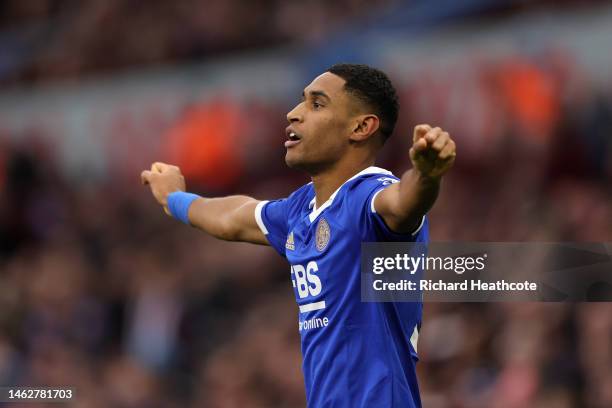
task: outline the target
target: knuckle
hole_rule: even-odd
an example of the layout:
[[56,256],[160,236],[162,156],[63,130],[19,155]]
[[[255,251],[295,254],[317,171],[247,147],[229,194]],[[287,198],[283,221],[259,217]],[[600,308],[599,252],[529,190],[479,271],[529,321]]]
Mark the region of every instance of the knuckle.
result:
[[432,129],[431,128],[429,125],[425,124],[420,124],[416,126],[415,127],[414,129],[415,133],[425,133]]

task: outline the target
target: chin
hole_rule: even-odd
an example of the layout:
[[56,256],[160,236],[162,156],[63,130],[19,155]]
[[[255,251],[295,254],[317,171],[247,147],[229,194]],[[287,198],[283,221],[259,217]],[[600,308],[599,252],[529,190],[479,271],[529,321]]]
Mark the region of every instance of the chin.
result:
[[293,157],[292,156],[291,154],[287,153],[285,157],[285,161],[286,165],[290,168],[299,168],[299,162],[300,162],[297,158]]
[[293,169],[302,170],[307,170],[308,165],[304,162],[302,158],[298,157],[290,152],[287,152],[286,156],[285,157],[285,162],[288,167]]

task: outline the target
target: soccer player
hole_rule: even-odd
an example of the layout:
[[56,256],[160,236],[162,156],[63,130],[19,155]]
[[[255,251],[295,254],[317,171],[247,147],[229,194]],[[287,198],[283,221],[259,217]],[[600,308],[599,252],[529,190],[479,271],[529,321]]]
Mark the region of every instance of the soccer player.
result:
[[413,166],[398,179],[391,172],[374,166],[377,153],[392,133],[398,116],[398,99],[394,88],[384,72],[364,65],[338,63],[313,80],[303,91],[302,100],[286,115],[288,120],[285,161],[289,167],[306,172],[313,180],[284,199],[265,201],[239,195],[217,198],[205,198],[185,192],[185,182],[178,167],[157,162],[141,174],[142,182],[149,185],[154,196],[167,213],[220,239],[270,245],[291,264],[291,278],[298,306],[306,395],[309,408],[328,408],[421,407],[416,375],[417,341],[422,313],[422,303],[369,303],[360,301],[360,243],[366,241],[428,241],[428,222],[426,214],[436,200],[442,177],[453,164],[455,157],[455,145],[448,133],[437,127],[419,125],[414,128],[413,144],[408,154]]

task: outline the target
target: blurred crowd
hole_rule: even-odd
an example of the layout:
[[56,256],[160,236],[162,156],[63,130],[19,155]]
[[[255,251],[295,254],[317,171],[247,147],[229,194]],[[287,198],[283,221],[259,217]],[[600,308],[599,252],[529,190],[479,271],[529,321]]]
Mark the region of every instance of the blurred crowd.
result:
[[[89,408],[160,408],[183,407],[224,408],[292,408],[305,406],[296,307],[286,263],[271,248],[215,240],[166,216],[139,181],[140,149],[119,143],[133,143],[127,128],[118,127],[104,152],[113,166],[103,181],[65,175],[55,146],[40,128],[26,134],[7,134],[0,122],[0,385],[71,386],[77,397],[66,406]],[[458,159],[429,218],[432,241],[612,241],[612,87],[593,81],[567,51],[552,49],[492,59],[470,55],[452,66],[422,65],[410,77],[392,66],[387,67],[401,93],[401,121],[377,164],[399,174],[407,168],[412,126],[422,122],[444,126],[457,141]],[[441,408],[603,408],[612,406],[612,303],[557,304],[553,303],[427,303],[419,345],[419,375],[424,407]],[[286,41],[318,40],[324,31],[364,14],[364,0],[262,2],[258,8],[244,8],[241,1],[207,1],[206,9],[195,7],[196,1],[167,2],[103,1],[38,1],[1,3],[2,42],[16,58],[0,60],[0,83],[32,82],[186,58]],[[284,115],[291,107],[262,101],[205,101],[191,105],[159,130],[162,141],[155,157],[181,165],[190,190],[204,195],[247,194],[263,199],[284,197],[308,179],[284,166]]]
[[[149,0],[145,2],[134,0],[29,0],[25,1],[7,0],[0,3],[0,84],[35,83],[60,79],[74,81],[89,76],[121,69],[168,64],[196,59],[205,60],[240,51],[254,50],[279,45],[290,47],[297,44],[325,45],[329,37],[352,26],[358,29],[374,26],[385,29],[385,17],[406,15],[407,23],[417,27],[440,15],[441,7],[447,17],[483,16],[496,17],[532,10],[572,8],[577,5],[584,7],[605,3],[607,0],[509,0],[497,2],[474,0],[463,6],[448,2],[438,4],[421,0],[408,1],[386,0],[336,0],[332,2],[323,0],[258,0],[255,4],[238,0],[183,0],[177,1]],[[410,12],[417,8],[425,15],[420,17]]]
[[240,0],[186,0],[176,1],[150,0],[145,2],[130,0],[81,1],[63,0],[27,0],[0,2],[0,39],[0,83],[36,82],[59,78],[74,80],[86,75],[129,67],[148,66],[188,59],[216,57],[237,50],[247,50],[261,47],[323,40],[326,34],[354,19],[380,12],[390,2],[386,0],[343,0],[331,2],[319,0],[301,1],[259,0],[255,7]]

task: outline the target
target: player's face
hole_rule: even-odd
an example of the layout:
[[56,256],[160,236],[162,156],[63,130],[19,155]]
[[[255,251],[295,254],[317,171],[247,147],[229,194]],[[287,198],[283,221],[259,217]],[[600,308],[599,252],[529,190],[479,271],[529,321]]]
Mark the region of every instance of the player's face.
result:
[[285,160],[289,167],[302,169],[312,174],[317,173],[331,167],[345,154],[349,147],[349,137],[352,131],[353,103],[350,96],[343,88],[345,82],[342,78],[331,73],[327,72],[317,77],[304,89],[302,101],[287,114],[287,118],[290,124],[287,128],[287,134],[288,140],[284,143],[287,150]]

